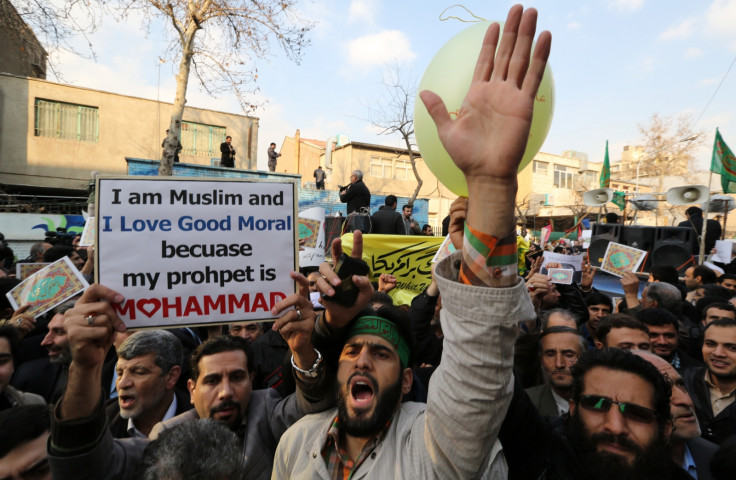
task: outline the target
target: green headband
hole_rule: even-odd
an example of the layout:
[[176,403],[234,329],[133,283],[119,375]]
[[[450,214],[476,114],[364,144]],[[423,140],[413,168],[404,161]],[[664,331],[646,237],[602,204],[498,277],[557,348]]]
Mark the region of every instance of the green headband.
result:
[[376,316],[363,316],[353,322],[349,330],[347,338],[359,335],[374,335],[386,339],[397,351],[400,359],[405,367],[409,367],[410,350],[407,341],[402,337],[396,324],[388,319]]

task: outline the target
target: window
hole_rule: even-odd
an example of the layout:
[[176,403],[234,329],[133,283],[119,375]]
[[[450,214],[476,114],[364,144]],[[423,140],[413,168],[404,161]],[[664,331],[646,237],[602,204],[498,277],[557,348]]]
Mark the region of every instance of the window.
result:
[[411,166],[411,162],[407,160],[396,160],[395,163],[394,178],[398,180],[406,180],[410,178],[410,173],[412,170]]
[[99,138],[99,121],[98,108],[61,102],[39,99],[35,99],[35,136],[58,138],[82,142],[97,143]]
[[220,144],[225,141],[226,133],[226,129],[222,127],[183,121],[181,131],[182,154],[187,155],[193,155],[211,157],[220,157]]
[[392,167],[393,163],[392,159],[382,157],[372,156],[370,160],[370,175],[374,177],[381,178],[392,178]]
[[554,186],[558,188],[569,189],[573,189],[573,172],[568,170],[566,166],[562,165],[554,165]]
[[548,162],[544,162],[535,160],[533,162],[533,173],[538,173],[543,175],[547,175],[548,171]]

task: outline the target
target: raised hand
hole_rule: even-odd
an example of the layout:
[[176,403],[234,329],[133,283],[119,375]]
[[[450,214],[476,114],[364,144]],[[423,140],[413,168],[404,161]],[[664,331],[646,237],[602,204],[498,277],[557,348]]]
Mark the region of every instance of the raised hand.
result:
[[275,315],[283,314],[275,322],[272,328],[280,333],[289,346],[294,356],[295,363],[301,368],[307,370],[313,365],[317,358],[312,345],[311,339],[315,321],[315,316],[312,303],[308,298],[308,282],[306,278],[297,272],[291,272],[291,277],[299,284],[299,293],[292,294],[279,302],[272,308],[271,313]]
[[437,126],[440,139],[455,163],[468,177],[483,177],[487,179],[515,178],[518,166],[525,149],[531,125],[535,95],[541,82],[551,47],[551,35],[547,31],[540,34],[530,65],[530,53],[536,29],[537,12],[534,8],[523,11],[522,5],[516,5],[509,11],[499,48],[499,25],[495,22],[487,31],[477,63],[470,88],[464,100],[457,118],[452,120],[440,96],[428,91],[421,92],[421,98]]
[[[370,301],[374,293],[374,289],[368,276],[353,275],[351,279],[354,285],[358,288],[359,294],[354,304],[350,306],[344,306],[327,299],[324,295],[332,296],[336,293],[334,287],[339,286],[342,281],[333,269],[331,265],[325,262],[320,265],[319,271],[323,277],[317,280],[316,285],[322,296],[319,302],[326,307],[325,321],[331,329],[341,329],[349,323]],[[362,233],[356,229],[353,238],[353,246],[350,257],[361,259],[363,247]],[[338,238],[333,241],[332,247],[333,259],[338,259],[342,254],[341,240]]]
[[533,9],[524,10],[520,4],[510,9],[499,46],[499,24],[492,24],[486,33],[470,87],[456,119],[452,120],[441,98],[433,92],[423,91],[419,95],[437,127],[439,137],[454,162],[465,175],[468,188],[468,197],[472,199],[468,206],[467,221],[473,227],[498,238],[512,234],[514,227],[514,201],[517,190],[516,174],[525,150],[531,126],[535,96],[542,79],[551,47],[551,34],[545,31],[540,34],[530,62],[530,53],[536,29],[537,12]]

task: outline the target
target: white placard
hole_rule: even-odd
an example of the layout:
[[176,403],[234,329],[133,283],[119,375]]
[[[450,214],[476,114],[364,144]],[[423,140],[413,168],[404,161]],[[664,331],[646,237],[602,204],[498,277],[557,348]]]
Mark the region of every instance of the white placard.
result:
[[300,267],[317,267],[325,260],[325,210],[321,207],[315,207],[299,212],[299,263]]
[[572,269],[577,272],[582,271],[583,255],[569,255],[547,251],[543,251],[543,255],[544,259],[542,265],[543,268],[549,263],[558,263],[562,266],[559,268],[565,268]]
[[94,242],[96,235],[95,229],[96,227],[95,217],[88,217],[85,222],[85,226],[82,235],[80,239],[79,246],[85,247],[88,246],[94,246]]
[[[711,259],[720,263],[730,264],[732,257],[733,242],[725,240],[716,240],[715,246],[716,252]],[[705,251],[706,255],[710,252],[706,252]]]
[[97,177],[97,216],[96,265],[98,282],[124,295],[123,305],[115,305],[118,314],[129,328],[141,328],[265,320],[272,318],[269,309],[296,289],[288,273],[297,269],[296,230],[296,182],[243,179],[186,179],[166,177]]

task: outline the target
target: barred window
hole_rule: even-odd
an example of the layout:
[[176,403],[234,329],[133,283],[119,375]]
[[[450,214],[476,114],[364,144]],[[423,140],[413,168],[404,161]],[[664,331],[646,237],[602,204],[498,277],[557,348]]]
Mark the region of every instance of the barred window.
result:
[[209,125],[183,121],[181,129],[181,134],[182,154],[187,155],[193,155],[211,157],[220,157],[220,144],[225,141],[226,133],[225,127],[221,127]]
[[40,99],[35,99],[35,136],[58,138],[82,142],[97,143],[99,139],[99,109],[95,107],[74,104]]

